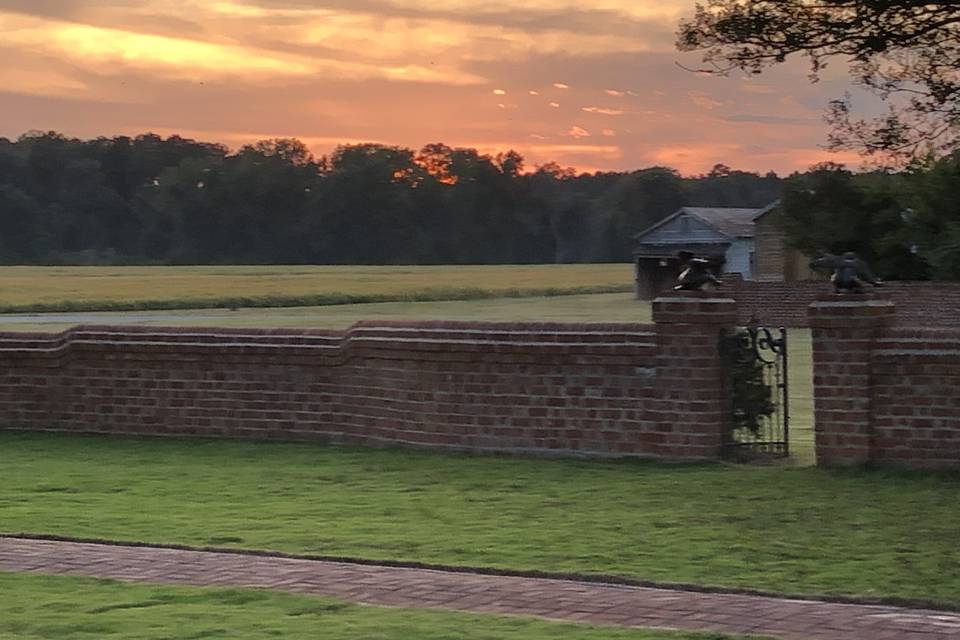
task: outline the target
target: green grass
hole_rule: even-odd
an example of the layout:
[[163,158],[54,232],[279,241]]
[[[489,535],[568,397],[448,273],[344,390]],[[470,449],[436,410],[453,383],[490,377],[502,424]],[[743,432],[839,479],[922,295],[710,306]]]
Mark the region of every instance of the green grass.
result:
[[[635,322],[648,323],[652,320],[650,302],[636,300],[631,293],[602,294],[423,302],[393,302],[294,308],[218,310],[191,310],[139,312],[135,314],[115,313],[84,314],[83,323],[109,324],[118,322],[147,326],[196,326],[235,327],[346,328],[360,320],[449,320],[492,321],[579,322]],[[78,324],[77,320],[54,315],[41,318],[30,318],[25,322],[0,315],[0,331],[61,331]]]
[[0,531],[237,548],[464,566],[612,575],[647,580],[759,589],[785,593],[878,596],[923,599],[960,606],[959,477],[946,475],[713,466],[674,466],[646,463],[447,456],[406,451],[346,450],[306,445],[197,440],[153,440],[0,433]]
[[232,266],[210,267],[5,267],[0,274],[0,313],[255,307],[289,307],[401,301],[471,300],[498,297],[544,296],[629,291],[633,285],[630,264],[601,264],[591,265],[352,266]]
[[789,329],[788,333],[789,397],[790,423],[790,449],[793,464],[806,465],[815,464],[813,386],[812,337],[809,329]]
[[66,577],[48,577],[0,573],[0,591],[3,595],[0,622],[0,638],[24,640],[165,640],[211,638],[246,640],[268,638],[327,638],[367,640],[529,640],[562,638],[572,640],[721,640],[732,636],[604,627],[547,622],[528,618],[372,607],[349,604],[334,600],[247,589],[207,589],[134,585],[111,581]]

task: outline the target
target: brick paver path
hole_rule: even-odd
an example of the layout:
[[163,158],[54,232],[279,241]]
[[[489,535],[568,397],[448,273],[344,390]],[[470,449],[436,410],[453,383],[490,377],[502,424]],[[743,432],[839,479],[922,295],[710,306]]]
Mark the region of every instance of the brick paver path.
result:
[[937,640],[960,639],[960,614],[937,611],[819,602],[730,594],[703,593],[547,579],[497,576],[224,553],[33,540],[0,537],[0,571],[25,571],[48,574],[80,575],[150,583],[271,588],[296,593],[327,596],[374,605],[435,608],[487,613],[528,615],[551,619],[640,627],[656,627],[765,635],[794,640]]

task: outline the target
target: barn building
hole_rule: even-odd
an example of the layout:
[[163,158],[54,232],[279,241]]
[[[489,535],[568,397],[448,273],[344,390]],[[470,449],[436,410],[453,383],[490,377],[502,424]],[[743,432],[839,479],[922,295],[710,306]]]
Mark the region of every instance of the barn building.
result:
[[809,265],[812,258],[786,245],[785,236],[780,223],[783,213],[777,202],[765,208],[754,218],[754,279],[768,281],[789,281],[822,279],[823,275],[812,270]]
[[679,268],[678,251],[689,251],[700,257],[723,255],[726,261],[724,272],[740,274],[744,280],[787,280],[808,279],[814,276],[808,266],[809,259],[786,246],[784,235],[778,223],[779,210],[779,201],[761,208],[684,207],[635,236],[637,243],[633,254],[635,269],[636,292],[638,299],[651,299],[674,284]]

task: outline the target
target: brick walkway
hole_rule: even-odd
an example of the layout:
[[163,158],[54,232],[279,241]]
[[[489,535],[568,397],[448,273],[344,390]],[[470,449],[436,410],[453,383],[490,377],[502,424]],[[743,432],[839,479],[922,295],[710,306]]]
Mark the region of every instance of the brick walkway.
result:
[[31,540],[0,537],[0,571],[25,571],[47,574],[80,575],[150,583],[271,588],[296,593],[327,596],[374,605],[435,608],[487,613],[531,615],[544,618],[639,627],[657,627],[764,635],[797,640],[937,640],[960,639],[960,614],[889,607],[828,603],[731,594],[713,594],[546,579],[495,576],[222,553]]

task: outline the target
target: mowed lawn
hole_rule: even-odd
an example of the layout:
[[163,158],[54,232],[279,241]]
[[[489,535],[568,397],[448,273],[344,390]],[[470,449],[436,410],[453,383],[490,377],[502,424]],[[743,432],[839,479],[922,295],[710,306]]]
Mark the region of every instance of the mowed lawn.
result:
[[331,305],[302,307],[218,309],[194,309],[155,311],[58,313],[12,315],[0,313],[0,331],[28,331],[59,332],[79,324],[128,324],[146,326],[190,326],[256,328],[323,328],[344,329],[361,320],[428,320],[558,322],[632,322],[649,323],[652,319],[650,302],[636,300],[632,293],[609,293],[603,294],[517,297],[471,300],[413,301]]
[[348,450],[312,445],[200,440],[135,439],[0,433],[0,532],[44,534],[128,541],[258,549],[307,554],[509,569],[611,575],[636,579],[758,589],[795,594],[838,594],[914,598],[960,605],[960,508],[960,477],[947,475],[724,466],[455,456],[396,450]]
[[350,266],[167,266],[145,267],[4,267],[0,272],[0,311],[38,309],[89,310],[209,307],[239,304],[263,306],[324,304],[405,300],[435,300],[540,293],[629,291],[633,278],[631,264],[574,264],[566,265]]

